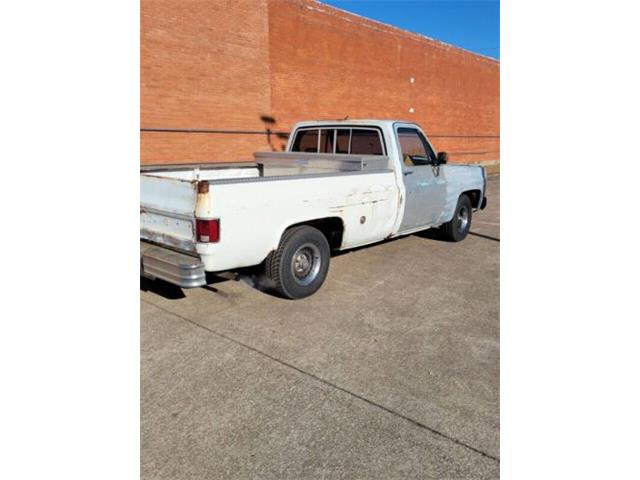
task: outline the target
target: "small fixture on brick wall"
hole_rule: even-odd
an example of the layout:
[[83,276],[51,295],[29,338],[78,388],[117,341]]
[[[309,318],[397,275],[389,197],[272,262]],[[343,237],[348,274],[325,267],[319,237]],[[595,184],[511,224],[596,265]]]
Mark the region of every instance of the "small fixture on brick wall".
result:
[[409,112],[412,113],[416,112],[415,111],[413,107],[411,107],[410,109],[409,107]]
[[415,83],[415,78],[413,77],[410,78],[410,83]]

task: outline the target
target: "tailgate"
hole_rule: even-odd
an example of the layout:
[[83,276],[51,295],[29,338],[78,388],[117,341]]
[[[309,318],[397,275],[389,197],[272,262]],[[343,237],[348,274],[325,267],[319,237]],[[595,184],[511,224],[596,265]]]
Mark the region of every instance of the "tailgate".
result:
[[182,250],[195,252],[195,218],[194,214],[197,198],[197,183],[185,180],[150,176],[140,174],[140,238],[159,244],[177,248]]

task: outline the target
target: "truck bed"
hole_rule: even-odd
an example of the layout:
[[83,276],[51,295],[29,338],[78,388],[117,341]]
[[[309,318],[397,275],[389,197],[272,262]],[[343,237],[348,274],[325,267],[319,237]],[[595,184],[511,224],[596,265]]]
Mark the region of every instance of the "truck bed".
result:
[[[389,157],[380,156],[333,155],[302,153],[256,153],[255,162],[239,163],[196,163],[190,164],[146,166],[141,167],[140,184],[140,235],[142,240],[189,254],[196,254],[195,231],[195,215],[198,182],[207,181],[214,189],[213,197],[216,208],[232,205],[238,209],[223,220],[225,233],[229,233],[230,224],[234,224],[236,215],[248,220],[249,211],[269,216],[280,215],[279,209],[274,207],[282,202],[290,203],[288,211],[292,211],[299,202],[305,212],[321,206],[326,217],[346,209],[351,202],[390,200],[393,189],[393,172],[388,167]],[[370,186],[378,180],[363,181],[355,178],[377,174],[385,175],[383,194],[371,192]]]

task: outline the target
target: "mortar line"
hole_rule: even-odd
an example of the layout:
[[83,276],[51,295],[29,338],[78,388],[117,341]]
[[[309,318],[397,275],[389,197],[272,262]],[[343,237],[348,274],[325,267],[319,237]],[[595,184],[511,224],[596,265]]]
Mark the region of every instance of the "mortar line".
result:
[[247,349],[311,378],[332,388],[338,390],[377,408],[402,419],[418,427],[428,431],[447,440],[497,462],[501,462],[499,458],[465,443],[457,439],[439,431],[392,409],[337,385],[314,374],[306,371],[296,366],[231,337],[216,331],[184,316],[148,301],[141,299],[141,301],[150,305],[154,306],[191,324],[217,336]]

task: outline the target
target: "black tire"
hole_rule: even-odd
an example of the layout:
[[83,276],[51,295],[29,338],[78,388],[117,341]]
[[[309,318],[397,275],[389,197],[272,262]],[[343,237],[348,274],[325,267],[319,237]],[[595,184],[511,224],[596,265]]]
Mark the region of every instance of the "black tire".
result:
[[327,240],[323,233],[317,229],[309,226],[303,225],[288,229],[283,235],[277,250],[270,253],[265,262],[265,273],[273,281],[276,291],[284,297],[291,299],[298,299],[306,297],[316,292],[322,285],[328,273],[330,258],[330,248]]
[[464,194],[459,197],[459,198],[451,221],[442,225],[440,228],[442,235],[445,239],[454,242],[458,242],[464,240],[468,234],[470,229],[472,218],[472,207],[470,198]]

